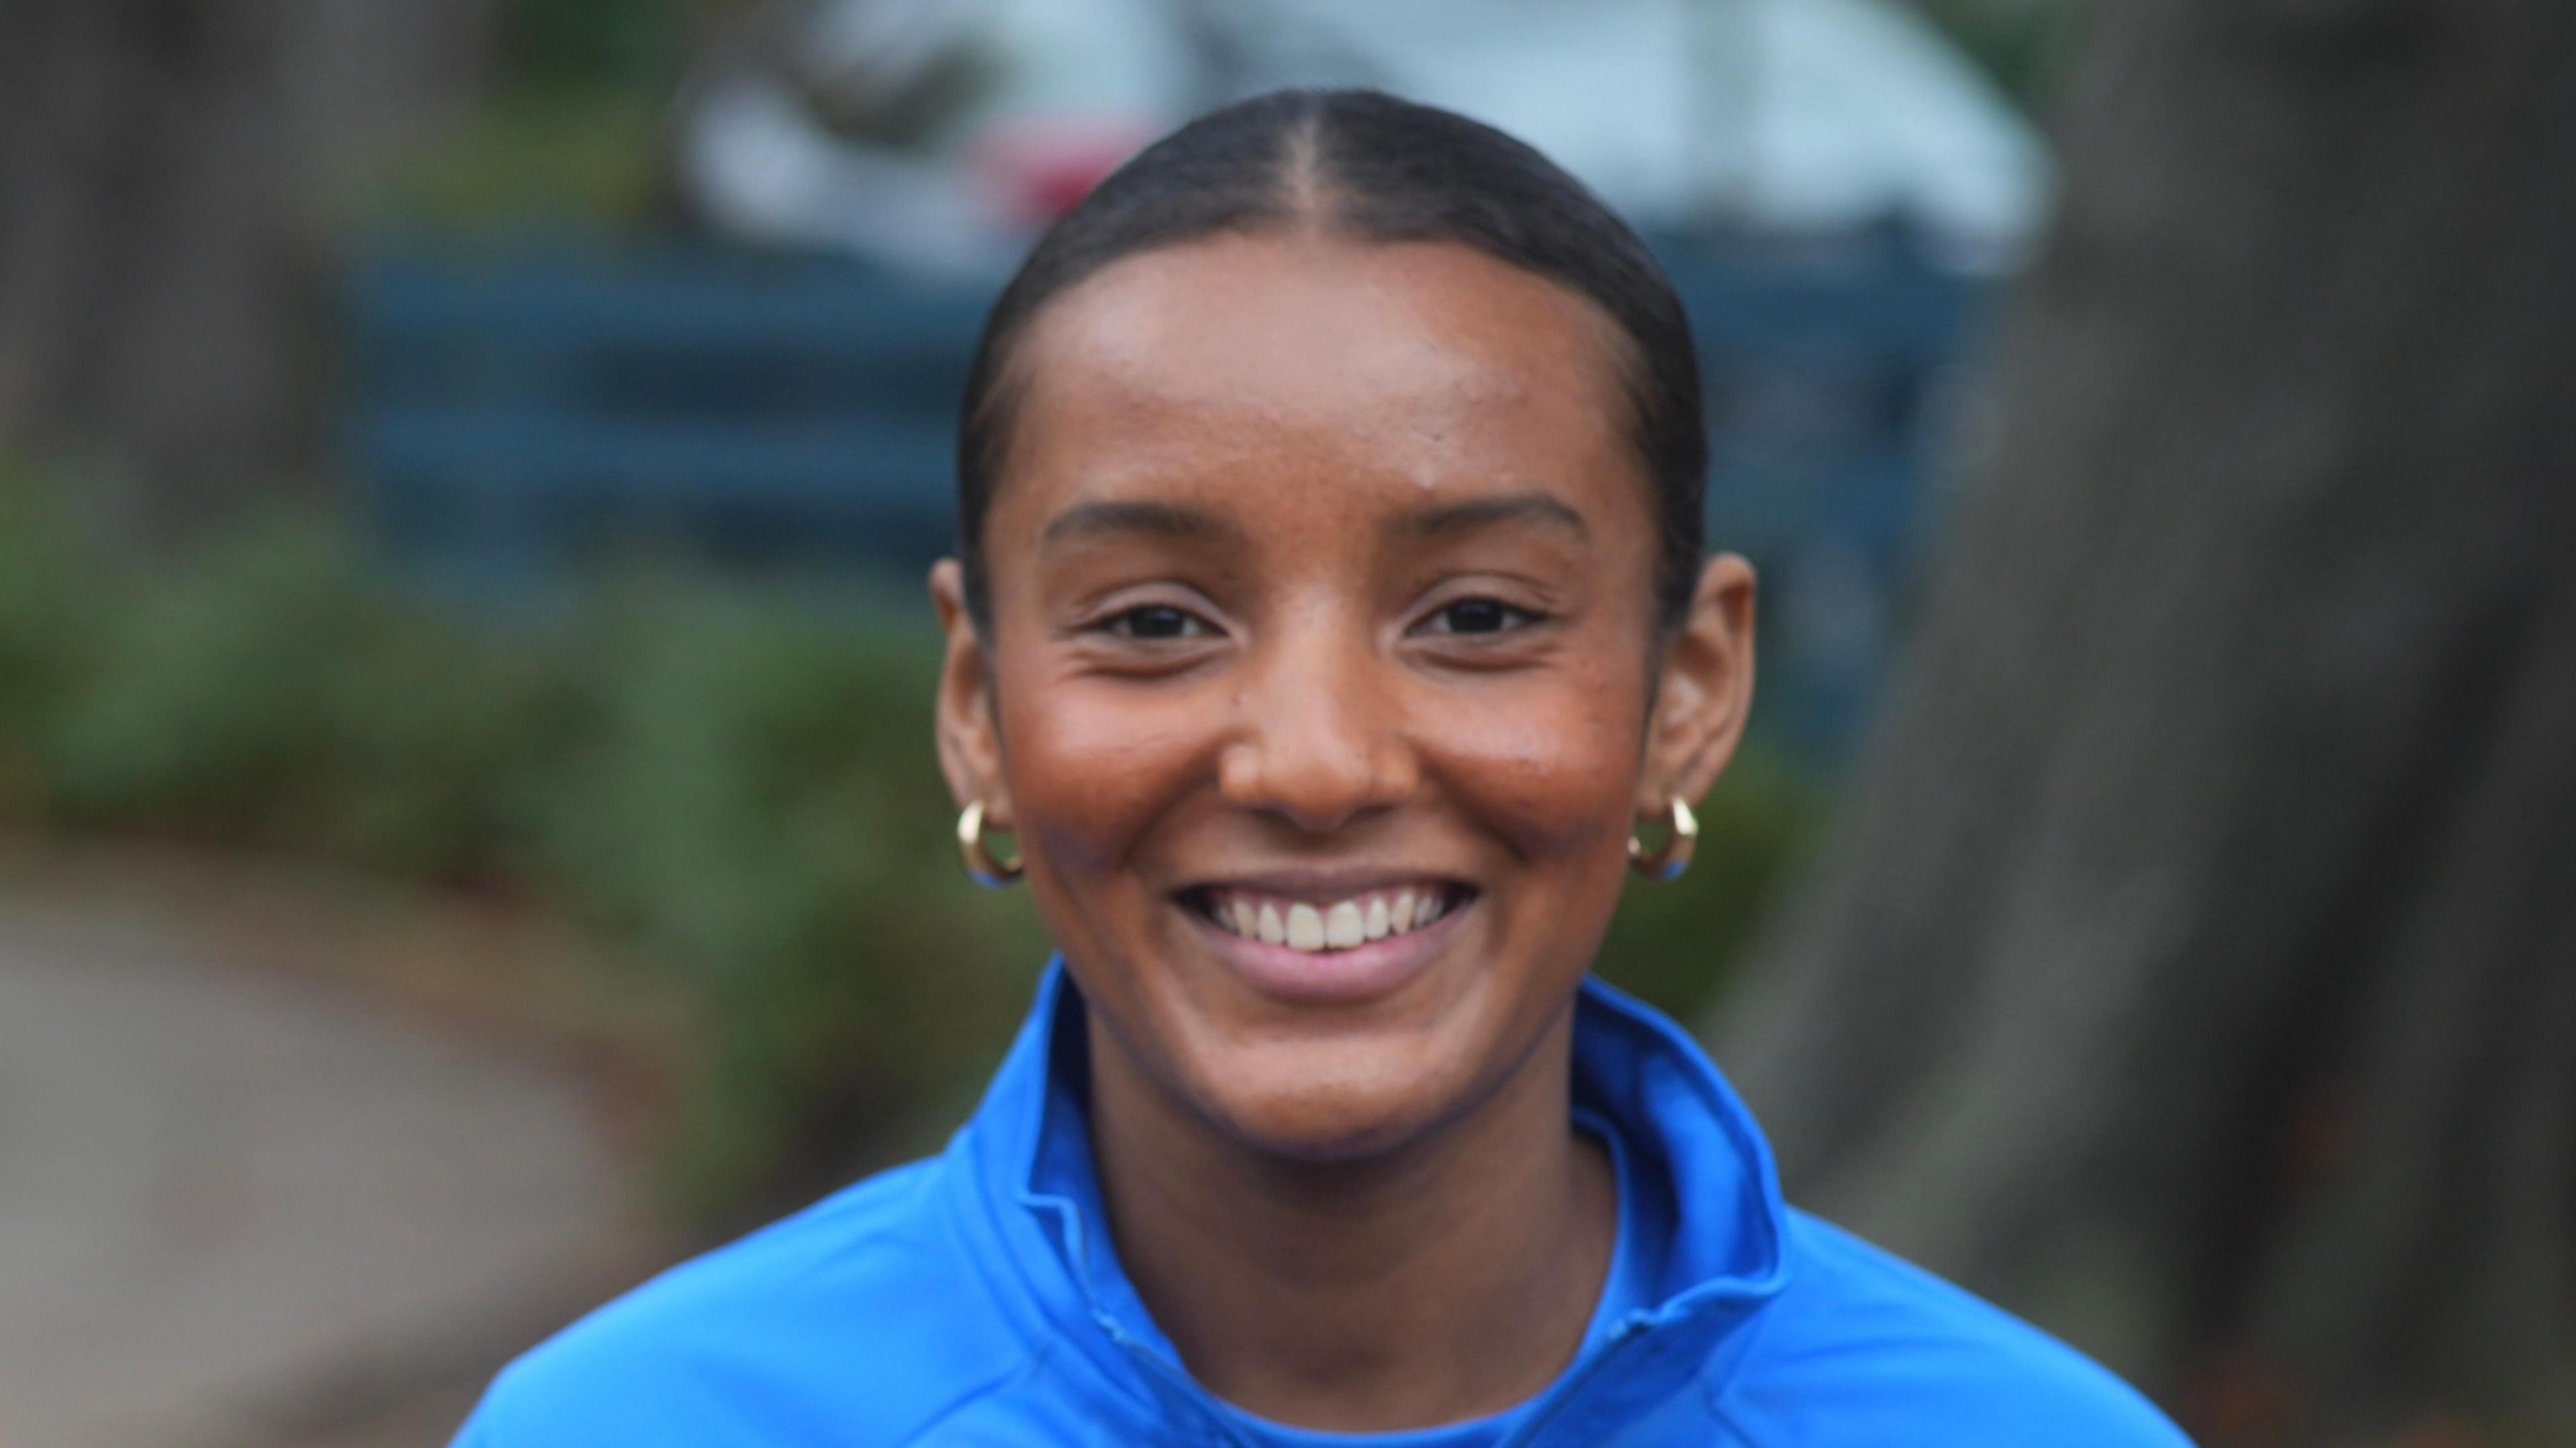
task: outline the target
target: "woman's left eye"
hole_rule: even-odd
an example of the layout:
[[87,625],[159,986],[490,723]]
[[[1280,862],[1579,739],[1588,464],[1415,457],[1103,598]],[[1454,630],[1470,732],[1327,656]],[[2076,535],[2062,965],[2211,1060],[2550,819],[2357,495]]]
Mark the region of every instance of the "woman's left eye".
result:
[[1143,641],[1169,641],[1196,637],[1212,631],[1206,623],[1186,610],[1172,605],[1149,604],[1126,609],[1103,620],[1098,627],[1118,638]]
[[1468,598],[1445,605],[1427,617],[1422,626],[1428,632],[1470,636],[1495,634],[1526,626],[1540,617],[1533,612],[1492,598]]

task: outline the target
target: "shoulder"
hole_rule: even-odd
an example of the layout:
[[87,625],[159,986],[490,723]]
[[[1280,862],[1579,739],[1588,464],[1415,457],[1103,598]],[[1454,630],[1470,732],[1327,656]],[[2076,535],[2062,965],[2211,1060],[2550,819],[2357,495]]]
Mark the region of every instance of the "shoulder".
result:
[[[2044,1448],[2077,1443],[2103,1448],[2189,1448],[2185,1435],[2126,1383],[2072,1348],[1979,1298],[1813,1216],[1791,1211],[1792,1284],[1765,1312],[1760,1339],[1724,1389],[1722,1409],[1752,1443],[1977,1445],[1981,1448]],[[1818,1432],[1819,1409],[1830,1404],[1833,1432]]]
[[730,1245],[668,1271],[586,1317],[512,1364],[493,1385],[458,1440],[459,1448],[505,1448],[571,1442],[617,1442],[635,1448],[723,1441],[808,1441],[817,1422],[864,1427],[863,1441],[898,1441],[1024,1371],[1029,1355],[996,1306],[939,1201],[944,1157],[878,1175]]

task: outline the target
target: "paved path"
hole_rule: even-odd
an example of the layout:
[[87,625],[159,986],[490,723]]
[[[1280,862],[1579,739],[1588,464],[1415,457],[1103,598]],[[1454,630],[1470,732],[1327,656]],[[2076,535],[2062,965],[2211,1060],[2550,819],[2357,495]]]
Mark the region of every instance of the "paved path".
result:
[[405,1398],[402,1376],[416,1358],[477,1374],[590,1290],[601,1274],[602,1238],[630,1214],[617,1172],[570,1076],[387,1014],[351,996],[206,958],[211,948],[172,923],[49,910],[0,892],[0,1448],[180,1448],[278,1439],[276,1413],[317,1415],[313,1442],[327,1439],[329,1409],[299,1399],[337,1394],[433,1443],[461,1390],[448,1380]]

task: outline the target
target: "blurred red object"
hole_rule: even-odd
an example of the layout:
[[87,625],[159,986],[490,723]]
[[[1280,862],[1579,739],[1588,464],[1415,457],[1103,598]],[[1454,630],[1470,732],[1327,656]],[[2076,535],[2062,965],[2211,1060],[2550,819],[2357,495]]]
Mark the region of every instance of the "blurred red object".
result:
[[1025,118],[1000,125],[975,150],[973,166],[1000,213],[1017,224],[1036,230],[1054,221],[1083,199],[1096,185],[1150,142],[1161,130],[1150,118],[1127,116]]

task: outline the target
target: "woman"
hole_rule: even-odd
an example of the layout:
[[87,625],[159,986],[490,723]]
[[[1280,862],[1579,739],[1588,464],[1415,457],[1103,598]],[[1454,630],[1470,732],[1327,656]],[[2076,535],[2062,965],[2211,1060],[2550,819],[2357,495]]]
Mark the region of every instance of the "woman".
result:
[[1781,1204],[1759,1133],[1696,1047],[1667,1021],[1585,979],[1628,872],[1668,877],[1688,864],[1691,813],[1738,741],[1751,689],[1753,576],[1738,557],[1702,558],[1700,388],[1682,310],[1636,237],[1560,170],[1492,129],[1377,94],[1293,92],[1251,100],[1182,129],[1115,174],[1048,234],[995,307],[969,388],[960,456],[960,553],[931,576],[949,647],[936,724],[969,868],[992,884],[1024,877],[1062,954],[982,1107],[942,1156],[880,1176],[639,1290],[529,1356],[500,1379],[460,1441],[497,1448],[539,1444],[2178,1444],[2181,1436],[2114,1378],[1999,1312]]

